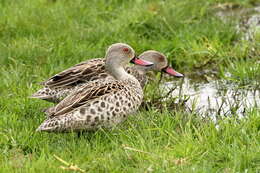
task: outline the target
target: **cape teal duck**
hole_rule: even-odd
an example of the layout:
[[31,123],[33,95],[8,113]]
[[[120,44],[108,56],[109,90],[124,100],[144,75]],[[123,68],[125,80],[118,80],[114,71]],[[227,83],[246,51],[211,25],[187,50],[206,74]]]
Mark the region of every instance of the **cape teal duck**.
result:
[[136,78],[125,71],[125,67],[130,60],[135,63],[141,65],[149,66],[154,65],[148,61],[137,59],[134,55],[134,50],[129,45],[121,43],[117,43],[110,46],[107,51],[106,54],[105,68],[107,72],[117,80],[107,80],[99,79],[86,83],[79,89],[72,93],[54,107],[52,114],[38,127],[37,131],[58,132],[90,130],[95,130],[101,127],[107,128],[112,127],[126,119],[127,116],[135,112],[141,104],[143,96],[143,92],[139,82]]
[[[31,96],[33,98],[37,98],[45,100],[56,103],[59,102],[68,95],[74,91],[80,88],[85,83],[99,79],[107,80],[114,78],[106,72],[105,67],[105,58],[97,58],[95,59],[87,60],[55,75],[44,82],[41,83],[44,87]],[[130,67],[126,67],[126,71],[130,74],[136,77],[140,83],[143,88],[147,80],[146,76],[146,72],[151,70],[158,71],[162,71],[167,73],[173,76],[179,77],[183,77],[183,75],[175,71],[175,70],[168,66],[168,62],[166,56],[158,51],[153,50],[149,50],[142,53],[139,57],[140,58],[154,63],[154,65],[149,67],[136,65]]]

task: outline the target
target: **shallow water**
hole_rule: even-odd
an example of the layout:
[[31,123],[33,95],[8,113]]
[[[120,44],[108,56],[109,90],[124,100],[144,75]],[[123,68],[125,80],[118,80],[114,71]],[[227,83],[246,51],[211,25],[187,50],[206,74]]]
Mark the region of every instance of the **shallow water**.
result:
[[247,89],[239,87],[239,86],[233,83],[228,83],[227,81],[219,80],[197,83],[199,82],[192,82],[191,79],[186,78],[181,81],[167,82],[162,87],[168,91],[172,88],[178,86],[170,95],[175,98],[175,103],[180,103],[184,101],[186,111],[195,112],[204,116],[209,116],[215,119],[218,116],[226,116],[235,115],[239,117],[244,117],[249,109],[255,108],[260,109],[260,92],[259,90],[247,87]]

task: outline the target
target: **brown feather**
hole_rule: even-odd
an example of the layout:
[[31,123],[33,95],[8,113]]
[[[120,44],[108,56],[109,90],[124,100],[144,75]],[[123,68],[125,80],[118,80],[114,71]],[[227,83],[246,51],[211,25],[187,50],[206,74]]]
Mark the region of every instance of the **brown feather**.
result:
[[42,84],[50,88],[67,87],[72,87],[80,83],[91,80],[91,78],[105,71],[104,65],[105,61],[104,59],[98,58],[99,59],[94,59],[82,62],[70,68],[55,75],[44,82],[42,82]]
[[95,82],[91,82],[84,86],[80,89],[73,93],[68,96],[57,105],[54,108],[51,116],[58,116],[64,114],[73,110],[87,103],[92,100],[108,94],[121,91],[125,88],[124,84],[119,81],[112,81],[114,82],[108,81],[101,82],[99,81],[93,81]]

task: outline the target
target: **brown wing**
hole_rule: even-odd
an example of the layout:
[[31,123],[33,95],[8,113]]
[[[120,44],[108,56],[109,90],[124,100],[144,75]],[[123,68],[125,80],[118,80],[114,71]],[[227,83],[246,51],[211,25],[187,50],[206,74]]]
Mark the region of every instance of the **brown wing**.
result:
[[105,68],[104,63],[105,65],[105,60],[101,58],[96,58],[98,59],[93,59],[85,61],[74,66],[55,75],[44,82],[42,84],[50,88],[67,87],[75,86],[76,85],[83,82],[90,81],[99,74],[105,72]]
[[53,108],[50,116],[58,116],[64,114],[73,110],[74,109],[86,104],[92,100],[108,94],[111,94],[115,92],[119,92],[123,90],[125,88],[124,84],[119,81],[114,80],[106,81],[103,82],[99,80],[88,83],[81,88],[75,92],[68,96],[57,105]]

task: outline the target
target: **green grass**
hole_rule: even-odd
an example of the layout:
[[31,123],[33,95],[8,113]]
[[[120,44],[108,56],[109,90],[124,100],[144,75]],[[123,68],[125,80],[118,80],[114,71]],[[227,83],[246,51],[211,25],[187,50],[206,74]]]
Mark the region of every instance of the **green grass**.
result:
[[[228,23],[224,23],[214,15],[214,6],[219,3],[231,2],[239,4],[243,7],[248,8],[256,1],[250,0],[186,0],[150,1],[146,0],[126,1],[120,0],[112,1],[56,0],[19,0],[0,0],[0,107],[0,172],[61,172],[59,161],[54,158],[54,154],[71,163],[77,164],[80,168],[90,172],[201,172],[256,172],[260,170],[260,133],[260,110],[256,108],[249,111],[246,118],[239,120],[235,117],[220,119],[218,128],[210,121],[201,118],[197,115],[174,110],[158,110],[152,107],[148,111],[142,110],[119,127],[111,131],[101,130],[94,133],[87,133],[78,137],[75,133],[59,134],[36,133],[35,130],[45,117],[40,110],[52,104],[37,100],[30,99],[27,97],[39,88],[38,82],[42,81],[48,77],[79,62],[90,58],[103,57],[107,46],[116,42],[125,42],[129,44],[139,53],[148,49],[154,49],[165,53],[173,66],[181,72],[186,73],[205,68],[219,70],[218,77],[237,82],[242,85],[250,85],[259,86],[260,72],[259,56],[260,58],[259,39],[255,42],[239,41],[241,35],[236,33],[235,26],[235,20]],[[232,73],[229,77],[225,77],[225,72]]]

